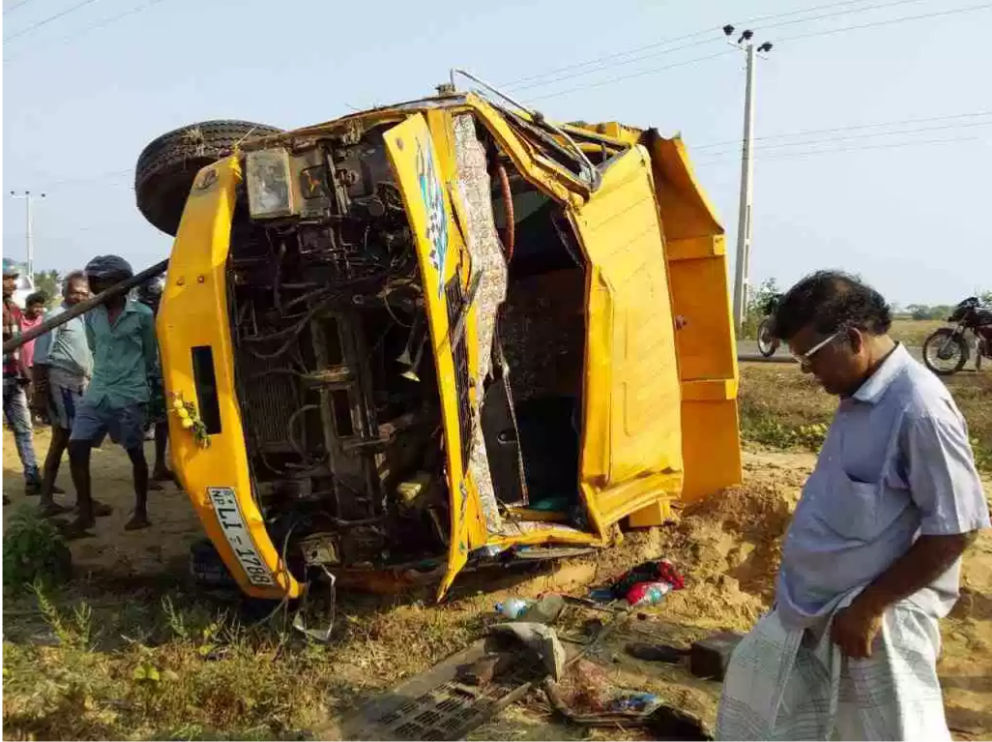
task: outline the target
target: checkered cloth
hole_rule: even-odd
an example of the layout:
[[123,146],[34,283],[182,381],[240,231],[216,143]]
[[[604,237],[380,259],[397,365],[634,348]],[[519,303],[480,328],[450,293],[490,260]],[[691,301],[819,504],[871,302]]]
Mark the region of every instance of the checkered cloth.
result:
[[828,628],[817,638],[809,631],[785,629],[774,611],[762,619],[736,649],[727,672],[718,714],[716,736],[722,740],[818,740],[837,739],[950,740],[936,668],[940,642],[937,620],[901,602],[885,613],[880,637],[869,659],[855,660],[842,657],[839,649],[830,641]]
[[[20,308],[12,301],[5,300],[3,307],[3,331],[2,336],[4,343],[10,339],[18,337],[22,334],[22,328],[23,316]],[[3,354],[3,379],[23,379],[24,375],[20,355],[20,348]]]

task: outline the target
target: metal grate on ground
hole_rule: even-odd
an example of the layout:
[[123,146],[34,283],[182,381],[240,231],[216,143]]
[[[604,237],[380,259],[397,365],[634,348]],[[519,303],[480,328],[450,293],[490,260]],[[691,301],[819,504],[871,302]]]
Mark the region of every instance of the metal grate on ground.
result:
[[357,740],[462,740],[469,732],[492,718],[508,705],[517,701],[536,683],[544,677],[545,671],[539,663],[521,659],[504,675],[498,675],[489,683],[477,686],[459,682],[458,670],[507,645],[494,637],[478,641],[468,648],[357,710],[342,720],[340,731],[342,739]]

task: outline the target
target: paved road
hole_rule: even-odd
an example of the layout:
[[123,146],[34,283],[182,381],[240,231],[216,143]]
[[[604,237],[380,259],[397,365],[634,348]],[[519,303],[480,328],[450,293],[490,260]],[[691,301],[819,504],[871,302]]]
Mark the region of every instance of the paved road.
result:
[[[742,340],[737,343],[739,360],[748,361],[788,363],[792,361],[791,357],[786,347],[782,346],[777,351],[770,359],[766,359],[759,354],[756,341],[750,340]],[[912,356],[918,360],[922,360],[922,348],[918,347],[908,347]]]

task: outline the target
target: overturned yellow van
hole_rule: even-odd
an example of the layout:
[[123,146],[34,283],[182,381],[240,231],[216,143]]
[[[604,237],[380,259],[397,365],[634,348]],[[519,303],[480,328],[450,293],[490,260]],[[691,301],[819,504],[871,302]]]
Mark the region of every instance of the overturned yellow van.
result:
[[441,598],[464,567],[557,555],[615,544],[623,528],[658,525],[671,516],[672,507],[741,481],[735,341],[729,312],[723,231],[694,177],[681,140],[616,124],[557,124],[492,92],[458,92],[446,85],[433,98],[377,109],[288,133],[238,122],[214,122],[171,133],[149,146],[139,162],[139,205],[152,222],[175,235],[158,324],[167,393],[193,411],[170,415],[170,443],[174,468],[224,564],[245,593],[262,598],[298,598],[315,578],[349,576],[370,587],[386,574],[401,580],[436,579]]

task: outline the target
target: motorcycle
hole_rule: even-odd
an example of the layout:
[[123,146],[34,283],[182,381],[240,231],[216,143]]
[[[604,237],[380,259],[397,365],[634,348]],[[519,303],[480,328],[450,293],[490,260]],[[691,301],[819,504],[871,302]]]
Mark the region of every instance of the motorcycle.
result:
[[971,349],[966,335],[970,331],[976,338],[976,355],[975,368],[980,371],[983,358],[992,361],[992,310],[983,306],[978,297],[970,297],[957,305],[947,321],[957,324],[953,327],[940,328],[927,337],[923,346],[923,361],[930,370],[939,375],[951,375],[961,370],[968,361]]
[[780,345],[780,340],[772,334],[771,330],[772,320],[774,314],[784,294],[773,294],[766,302],[763,308],[764,319],[759,323],[757,331],[757,346],[760,354],[764,357],[771,357],[777,350]]

